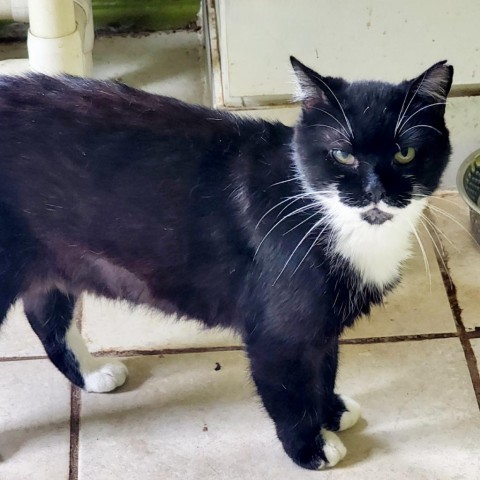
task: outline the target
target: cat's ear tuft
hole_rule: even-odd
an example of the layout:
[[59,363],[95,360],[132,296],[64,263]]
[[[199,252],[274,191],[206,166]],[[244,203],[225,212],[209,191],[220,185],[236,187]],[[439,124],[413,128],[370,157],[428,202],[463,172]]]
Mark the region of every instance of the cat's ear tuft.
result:
[[296,88],[294,94],[294,100],[303,102],[304,106],[308,107],[317,104],[323,104],[325,105],[329,103],[328,98],[323,89],[325,88],[325,84],[321,77],[314,71],[303,64],[293,56],[290,56],[290,61],[293,69]]
[[445,102],[451,87],[453,78],[453,66],[448,65],[446,61],[442,61],[435,64],[418,77],[412,81],[411,91],[422,97],[427,100],[437,102]]

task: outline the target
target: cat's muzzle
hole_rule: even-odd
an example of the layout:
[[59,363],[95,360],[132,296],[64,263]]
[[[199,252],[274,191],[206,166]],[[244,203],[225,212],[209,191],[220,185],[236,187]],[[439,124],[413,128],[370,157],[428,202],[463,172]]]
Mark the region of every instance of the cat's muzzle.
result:
[[375,207],[361,214],[361,218],[372,225],[380,225],[393,218],[392,214],[382,211]]

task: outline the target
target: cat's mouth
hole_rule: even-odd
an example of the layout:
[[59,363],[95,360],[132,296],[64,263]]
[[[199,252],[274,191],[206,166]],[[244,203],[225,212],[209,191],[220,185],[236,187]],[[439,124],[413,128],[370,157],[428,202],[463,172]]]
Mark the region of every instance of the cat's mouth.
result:
[[393,218],[392,214],[385,212],[375,207],[361,213],[361,218],[367,222],[372,225],[380,225]]

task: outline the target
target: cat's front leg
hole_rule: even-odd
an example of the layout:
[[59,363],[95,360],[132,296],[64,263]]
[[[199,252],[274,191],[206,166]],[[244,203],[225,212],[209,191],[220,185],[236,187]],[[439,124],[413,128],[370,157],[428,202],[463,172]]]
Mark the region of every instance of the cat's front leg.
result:
[[275,423],[277,434],[287,454],[300,466],[310,469],[320,469],[333,466],[345,456],[346,450],[337,435],[323,427],[328,419],[330,395],[328,385],[320,384],[322,364],[327,359],[331,346],[328,342],[321,346],[314,347],[310,344],[284,339],[273,338],[267,333],[257,333],[254,338],[247,339],[247,351],[250,359],[253,378],[266,409]]
[[324,426],[327,430],[334,431],[343,431],[355,425],[360,417],[360,405],[354,400],[346,396],[335,393],[335,388],[338,365],[338,339],[334,339],[329,343],[329,347],[324,356],[323,361],[320,362],[319,379],[319,384],[327,392],[325,404]]

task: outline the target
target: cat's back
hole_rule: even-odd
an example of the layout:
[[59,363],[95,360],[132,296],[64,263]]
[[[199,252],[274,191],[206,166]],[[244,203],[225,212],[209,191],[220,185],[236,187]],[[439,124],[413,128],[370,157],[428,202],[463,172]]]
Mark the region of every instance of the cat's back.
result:
[[25,128],[41,119],[47,119],[51,122],[61,121],[65,125],[71,124],[77,128],[92,125],[109,125],[113,128],[143,128],[159,132],[167,130],[196,129],[199,133],[203,127],[205,134],[211,131],[219,132],[235,127],[235,118],[227,113],[196,105],[188,104],[173,98],[153,94],[132,88],[117,82],[66,76],[51,77],[40,74],[30,74],[23,76],[0,76],[0,122],[7,126],[13,121],[16,127],[23,125]]
[[104,177],[108,174],[135,169],[170,177],[174,176],[172,172],[182,172],[183,179],[188,182],[189,173],[193,176],[199,171],[229,167],[239,159],[248,163],[251,159],[267,157],[287,143],[291,133],[289,128],[279,123],[238,117],[228,112],[186,103],[179,100],[138,90],[117,82],[66,76],[52,77],[40,74],[30,74],[23,76],[0,76],[0,169],[3,173],[0,180],[7,184],[27,171],[38,171],[42,178],[48,170],[50,176],[71,175],[76,178],[87,175]]
[[254,170],[260,178],[264,172],[271,175],[272,165],[280,164],[281,152],[291,136],[290,129],[280,124],[236,117],[229,113],[188,104],[172,98],[150,94],[118,83],[72,77],[50,77],[38,74],[32,74],[22,77],[0,77],[0,202],[22,215],[27,211],[29,224],[40,230],[48,219],[55,228],[71,224],[95,225],[92,231],[103,231],[112,211],[119,212],[117,218],[139,218],[139,212],[154,224],[185,218],[190,205],[209,211],[227,204],[233,178],[243,177]]
[[131,170],[161,177],[178,176],[180,171],[185,182],[206,164],[227,165],[229,159],[251,143],[249,139],[261,135],[265,128],[262,122],[249,119],[240,119],[227,112],[189,104],[173,98],[153,94],[132,88],[117,82],[66,76],[51,77],[40,74],[29,74],[25,76],[0,77],[0,184],[7,185],[22,178],[27,171],[41,179],[47,176],[80,178],[87,176],[91,178],[124,175],[128,178]]

